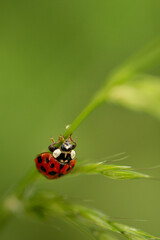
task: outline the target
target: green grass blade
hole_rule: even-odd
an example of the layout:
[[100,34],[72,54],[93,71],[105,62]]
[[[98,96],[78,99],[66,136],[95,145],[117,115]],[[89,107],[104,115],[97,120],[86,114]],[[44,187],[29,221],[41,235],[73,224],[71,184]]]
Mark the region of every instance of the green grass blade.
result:
[[66,221],[71,223],[79,229],[82,230],[83,227],[86,230],[91,233],[92,238],[96,239],[101,240],[100,235],[101,237],[103,232],[103,239],[107,239],[109,232],[117,233],[128,239],[133,240],[144,240],[159,239],[147,233],[141,231],[132,227],[126,225],[111,221],[110,217],[94,209],[92,209],[79,205],[68,202],[67,200],[60,196],[56,196],[56,195],[50,192],[43,192],[39,193],[35,193],[27,202],[27,204],[25,207],[27,213],[34,214],[39,216],[39,212],[42,211],[44,216],[47,217],[59,216]]
[[113,179],[119,180],[136,179],[144,178],[146,179],[150,178],[150,176],[142,173],[137,172],[131,169],[131,167],[127,166],[109,165],[103,164],[102,162],[100,163],[86,164],[77,166],[77,168],[71,173],[74,174],[100,174],[106,177]]

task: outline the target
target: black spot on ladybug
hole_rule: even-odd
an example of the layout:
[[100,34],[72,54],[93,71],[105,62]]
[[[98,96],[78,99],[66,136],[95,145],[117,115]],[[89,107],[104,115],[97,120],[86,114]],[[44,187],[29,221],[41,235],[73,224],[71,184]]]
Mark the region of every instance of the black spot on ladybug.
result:
[[57,176],[60,177],[64,175],[62,173]]
[[57,174],[57,172],[51,171],[50,170],[49,175],[55,176],[53,175]]
[[49,163],[50,161],[47,157],[46,159],[46,163]]
[[54,163],[53,163],[49,166],[52,168],[54,168]]
[[41,156],[38,156],[37,159],[38,159],[38,163],[42,163],[42,159]]
[[41,165],[41,170],[44,172],[46,172],[46,169],[42,166]]
[[60,170],[62,170],[64,166],[63,164],[60,164]]
[[70,166],[69,168],[65,171],[69,171],[70,170]]

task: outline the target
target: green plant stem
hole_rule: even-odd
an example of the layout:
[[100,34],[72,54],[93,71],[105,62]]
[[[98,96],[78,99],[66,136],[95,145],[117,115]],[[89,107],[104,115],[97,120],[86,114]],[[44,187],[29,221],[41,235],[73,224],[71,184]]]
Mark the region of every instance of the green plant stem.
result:
[[[4,229],[3,228],[9,221],[12,217],[17,211],[17,207],[20,206],[21,202],[22,200],[23,202],[23,197],[26,190],[27,189],[31,186],[33,186],[34,183],[40,175],[37,170],[36,168],[32,168],[23,178],[22,180],[18,182],[18,183],[10,193],[1,201],[0,206],[0,230]],[[15,208],[14,206],[15,204]]]
[[[74,121],[64,133],[63,135],[65,139],[67,139],[87,117],[90,114],[99,106],[103,103],[107,101],[110,90],[111,90],[116,86],[123,84],[131,79],[134,75],[143,70],[148,69],[154,66],[159,65],[160,55],[160,38],[155,39],[157,40],[149,44],[137,54],[134,56],[126,63],[119,68],[112,72],[107,78],[104,85],[102,87],[91,101],[81,113]],[[63,142],[61,142],[56,146],[58,146]]]
[[86,107],[81,113],[75,120],[70,127],[66,130],[64,134],[63,133],[64,138],[68,138],[70,134],[72,134],[74,132],[84,119],[86,119],[88,115],[100,105],[104,102],[104,98],[102,93],[101,92],[97,94],[93,99]]
[[38,179],[40,175],[36,168],[34,167],[35,168],[31,168],[30,172],[29,170],[28,173],[26,175],[19,183],[16,187],[15,192],[16,197],[17,197],[21,199],[22,198],[24,193],[26,189],[27,188],[34,184],[34,182]]

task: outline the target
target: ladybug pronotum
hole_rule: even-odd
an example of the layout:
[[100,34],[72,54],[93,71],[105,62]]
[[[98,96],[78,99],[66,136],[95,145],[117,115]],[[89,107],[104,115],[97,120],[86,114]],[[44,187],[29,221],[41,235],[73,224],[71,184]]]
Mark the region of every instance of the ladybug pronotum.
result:
[[[49,152],[45,152],[38,155],[35,160],[36,166],[39,171],[46,177],[49,179],[56,179],[65,175],[71,171],[74,166],[76,162],[75,156],[76,154],[74,150],[76,146],[76,144],[70,136],[66,141],[63,137],[59,137],[59,142],[55,143],[56,142],[52,139],[51,139],[53,143],[47,148],[51,151]],[[63,142],[60,147],[56,147],[56,145],[61,141]]]

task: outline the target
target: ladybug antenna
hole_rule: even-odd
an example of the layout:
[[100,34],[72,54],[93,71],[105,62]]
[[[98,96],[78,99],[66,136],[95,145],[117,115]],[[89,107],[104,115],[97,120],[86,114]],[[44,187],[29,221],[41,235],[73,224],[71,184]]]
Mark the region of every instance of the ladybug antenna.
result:
[[74,144],[73,146],[73,150],[77,145],[75,141],[77,138],[77,136],[74,141],[71,137],[73,135],[71,134],[68,139]]
[[71,134],[68,139],[75,144],[77,144],[75,142],[77,138],[77,136],[74,141],[71,136],[73,135]]

